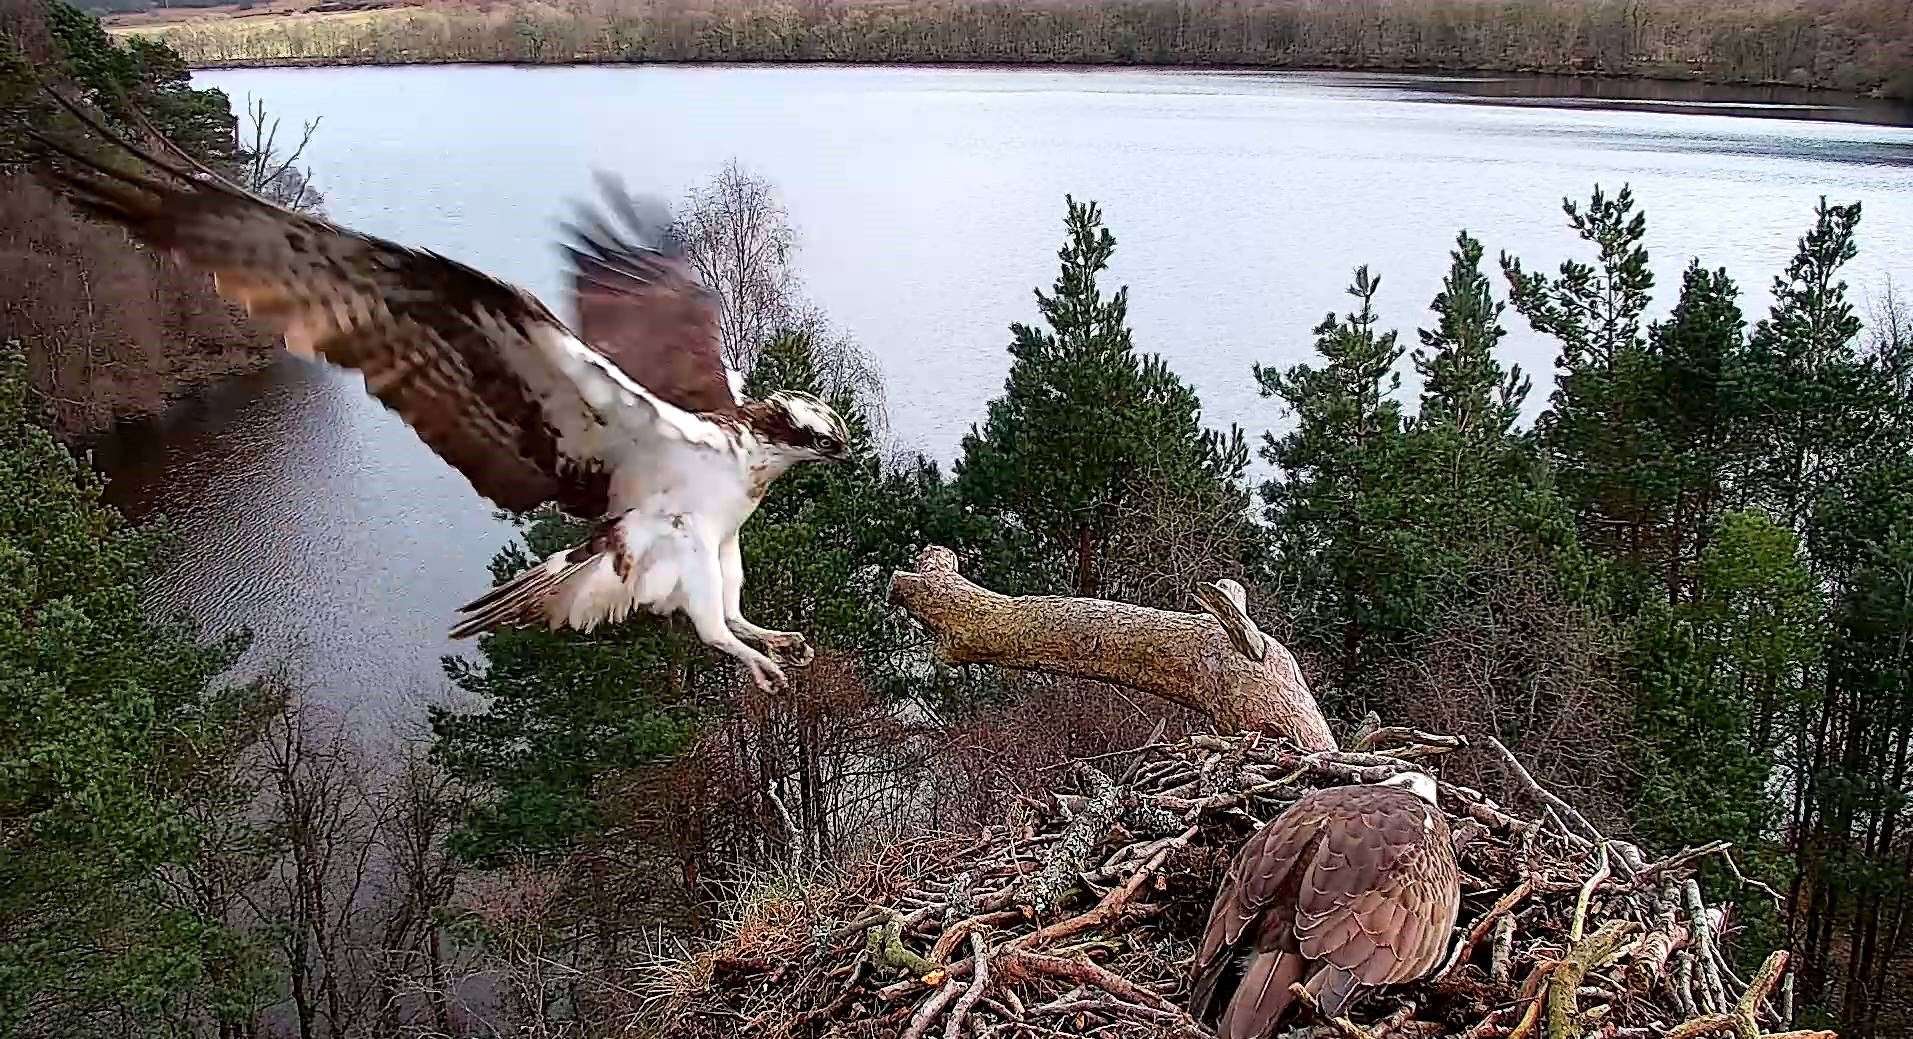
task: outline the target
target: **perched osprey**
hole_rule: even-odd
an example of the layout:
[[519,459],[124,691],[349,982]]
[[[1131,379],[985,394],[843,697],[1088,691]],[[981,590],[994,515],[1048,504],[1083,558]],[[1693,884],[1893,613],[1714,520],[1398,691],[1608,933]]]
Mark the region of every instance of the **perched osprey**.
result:
[[1440,962],[1455,924],[1460,901],[1459,874],[1446,819],[1436,806],[1435,781],[1423,773],[1405,773],[1381,784],[1335,787],[1311,792],[1256,832],[1234,860],[1211,912],[1193,969],[1192,1014],[1216,1025],[1220,1039],[1268,1039],[1292,1020],[1299,1008],[1289,986],[1300,982],[1329,1015],[1338,1015],[1362,988],[1404,983],[1423,976]]
[[547,503],[597,523],[592,536],[461,608],[454,638],[517,624],[588,630],[638,611],[687,614],[702,641],[742,661],[765,690],[785,680],[775,656],[800,667],[811,655],[802,635],[758,628],[739,612],[743,574],[737,534],[776,478],[796,463],[849,458],[846,423],[812,395],[786,392],[746,401],[719,357],[717,301],[690,269],[661,202],[635,202],[607,178],[604,184],[610,214],[588,214],[566,244],[577,322],[568,327],[531,294],[433,253],[405,247],[288,211],[235,186],[164,140],[166,158],[120,138],[62,99],[71,112],[118,147],[114,161],[98,160],[42,138],[71,162],[55,173],[65,193],[84,210],[124,225],[140,242],[214,274],[217,290],[283,331],[289,351],[361,372],[368,390],[405,420],[426,444],[496,505],[519,513]]

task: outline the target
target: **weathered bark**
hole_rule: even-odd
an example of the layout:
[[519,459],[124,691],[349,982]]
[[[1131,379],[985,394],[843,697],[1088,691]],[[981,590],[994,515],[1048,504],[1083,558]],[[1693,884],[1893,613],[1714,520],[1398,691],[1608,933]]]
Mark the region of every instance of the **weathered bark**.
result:
[[1256,731],[1287,739],[1308,750],[1336,749],[1336,743],[1291,653],[1248,621],[1240,587],[1221,582],[1200,600],[1216,616],[1166,611],[1098,599],[1055,597],[1009,597],[978,586],[960,575],[954,552],[934,545],[919,554],[915,571],[898,571],[893,577],[889,595],[933,632],[939,659],[952,664],[982,664],[1105,681],[1158,696],[1209,715],[1221,732]]

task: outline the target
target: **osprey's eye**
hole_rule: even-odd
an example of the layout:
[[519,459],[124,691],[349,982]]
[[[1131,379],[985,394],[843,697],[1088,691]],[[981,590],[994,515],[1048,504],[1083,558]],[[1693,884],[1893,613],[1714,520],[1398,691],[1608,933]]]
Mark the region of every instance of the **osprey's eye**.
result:
[[816,442],[816,446],[819,451],[827,453],[834,452],[841,446],[835,438],[828,436],[820,436]]

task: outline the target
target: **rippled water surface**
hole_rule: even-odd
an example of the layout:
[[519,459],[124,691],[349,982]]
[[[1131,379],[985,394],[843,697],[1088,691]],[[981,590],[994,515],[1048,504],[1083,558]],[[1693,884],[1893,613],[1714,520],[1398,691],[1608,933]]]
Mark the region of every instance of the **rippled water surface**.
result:
[[[1253,390],[1250,364],[1299,361],[1357,263],[1382,272],[1384,314],[1413,340],[1459,227],[1542,268],[1579,253],[1558,212],[1561,197],[1630,183],[1648,213],[1663,311],[1689,257],[1731,269],[1756,316],[1819,196],[1865,203],[1861,255],[1849,275],[1863,301],[1876,297],[1890,275],[1913,283],[1913,133],[1899,111],[1836,99],[1639,88],[1500,78],[1070,70],[722,67],[559,68],[428,67],[217,71],[195,77],[241,100],[257,96],[288,123],[324,116],[308,160],[335,219],[365,231],[432,248],[533,288],[564,313],[552,228],[598,167],[620,171],[631,185],[677,197],[733,157],[776,183],[801,234],[807,294],[883,361],[896,437],[945,460],[1005,375],[1009,322],[1036,319],[1030,289],[1054,279],[1064,193],[1100,201],[1119,243],[1111,282],[1129,284],[1137,343],[1162,354],[1201,391],[1211,420],[1261,431],[1283,421]],[[186,404],[165,422],[120,436],[100,451],[122,505],[175,516],[185,540],[178,566],[155,578],[153,598],[217,626],[250,625],[260,633],[259,659],[287,659],[342,705],[403,715],[444,690],[438,667],[449,609],[488,583],[485,563],[512,535],[489,507],[347,377],[288,361]],[[1538,374],[1531,411],[1543,401],[1552,351],[1514,316],[1506,356]]]

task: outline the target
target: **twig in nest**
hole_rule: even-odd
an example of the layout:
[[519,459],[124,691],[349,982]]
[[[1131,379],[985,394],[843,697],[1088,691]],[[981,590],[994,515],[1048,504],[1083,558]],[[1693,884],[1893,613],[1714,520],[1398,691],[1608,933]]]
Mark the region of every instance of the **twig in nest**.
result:
[[1024,901],[1040,912],[1046,912],[1061,903],[1088,864],[1088,856],[1108,834],[1121,810],[1122,790],[1113,780],[1096,768],[1079,764],[1076,771],[1091,791],[1091,796],[1079,812],[1064,829],[1045,861],[1041,872],[1029,881]]
[[1597,843],[1605,841],[1605,836],[1585,818],[1583,814],[1556,795],[1541,786],[1508,748],[1497,737],[1491,736],[1487,738],[1487,745],[1494,749],[1524,790],[1546,805],[1552,808],[1564,818],[1577,824],[1587,836]]
[[1490,1010],[1482,1019],[1463,1033],[1462,1039],[1486,1039],[1499,1031],[1501,1018],[1508,1012],[1508,1008],[1496,1008]]
[[1694,958],[1704,1010],[1712,1013],[1725,1011],[1726,1006],[1726,989],[1716,966],[1714,956],[1715,933],[1696,881],[1690,878],[1681,884],[1681,893],[1688,913],[1695,954]]
[[1387,750],[1389,756],[1404,760],[1443,755],[1468,746],[1467,739],[1457,736],[1436,734],[1409,727],[1391,726],[1374,729],[1366,733],[1358,743],[1349,749],[1356,751]]
[[1529,999],[1526,1010],[1513,1029],[1509,1033],[1508,1039],[1525,1039],[1534,1029],[1539,1019],[1539,1014],[1542,1004],[1542,1000],[1538,995]]
[[1124,884],[1108,893],[1090,910],[1043,928],[1012,943],[1015,948],[1023,949],[1039,947],[1105,924],[1117,918],[1128,909],[1129,904],[1145,883],[1154,877],[1171,852],[1186,845],[1199,831],[1199,827],[1191,826],[1178,836],[1164,839],[1147,861],[1137,868]]
[[882,928],[871,927],[867,931],[867,948],[871,961],[883,967],[906,970],[917,976],[928,974],[938,969],[937,965],[908,949],[901,940],[904,920],[903,916],[893,911]]
[[1722,853],[1732,846],[1728,841],[1719,840],[1702,845],[1686,848],[1674,854],[1650,864],[1638,871],[1635,880],[1636,886],[1642,886],[1658,878],[1661,874],[1679,869],[1693,862],[1711,855]]
[[1598,851],[1598,863],[1594,872],[1580,890],[1577,897],[1569,934],[1570,943],[1579,943],[1584,936],[1587,915],[1594,890],[1599,884],[1611,875],[1609,849],[1605,841],[1600,844]]
[[1328,1015],[1314,995],[1301,983],[1290,983],[1289,992],[1319,1019],[1330,1024],[1347,1039],[1375,1039],[1374,1035],[1346,1017]]
[[909,1026],[901,1039],[922,1039],[938,1014],[952,1001],[967,991],[968,985],[958,982],[949,982],[944,985],[921,1006],[913,1016]]
[[1628,936],[1639,929],[1639,925],[1626,920],[1610,920],[1592,935],[1576,942],[1562,962],[1556,966],[1548,980],[1547,1003],[1547,1039],[1573,1039],[1580,1034],[1581,1013],[1578,1005],[1577,992],[1588,972],[1602,965],[1618,951]]
[[1768,884],[1748,877],[1743,874],[1732,854],[1730,847],[1722,850],[1721,854],[1729,870],[1739,884],[1748,887],[1752,887],[1766,894],[1778,908],[1785,902],[1782,896]]
[[968,989],[957,1002],[946,1023],[944,1034],[945,1039],[959,1039],[963,1024],[973,1007],[986,992],[990,983],[989,968],[989,949],[980,933],[972,931],[968,937],[975,965],[973,978]]
[[1758,1017],[1761,1006],[1787,967],[1790,955],[1785,950],[1776,950],[1770,954],[1753,978],[1736,1006],[1736,1012],[1744,1023],[1743,1035],[1749,1031],[1758,1039],[1759,1034]]
[[1006,974],[1038,973],[1096,986],[1121,999],[1159,1010],[1169,1011],[1183,1018],[1187,1016],[1181,1009],[1159,994],[1136,984],[1086,959],[1068,959],[1025,952],[1020,952],[1004,957],[1000,964]]
[[1465,939],[1458,945],[1445,966],[1436,977],[1437,982],[1445,980],[1471,957],[1474,950],[1493,927],[1517,905],[1533,893],[1535,880],[1531,877],[1525,877],[1517,887],[1505,894],[1472,926]]
[[1015,910],[1002,910],[996,912],[964,918],[949,926],[938,939],[931,953],[930,960],[937,964],[947,963],[950,956],[972,931],[987,927],[1006,924],[1022,919],[1024,914]]
[[1665,1039],[1690,1039],[1735,1029],[1737,1022],[1736,1016],[1729,1014],[1710,1014],[1690,1019],[1675,1027],[1666,1034]]
[[1513,941],[1516,929],[1516,922],[1514,916],[1503,916],[1498,922],[1495,929],[1495,937],[1491,955],[1490,977],[1498,984],[1506,985],[1510,982],[1512,974],[1512,957]]

